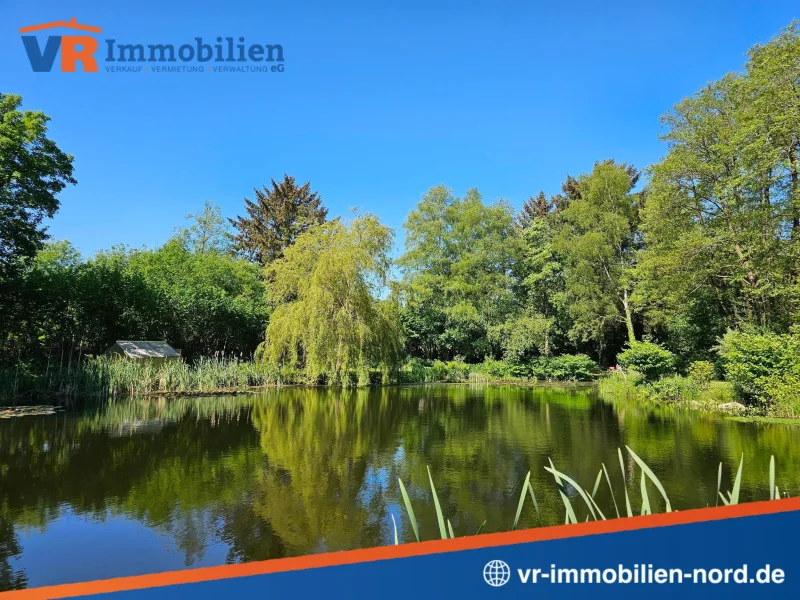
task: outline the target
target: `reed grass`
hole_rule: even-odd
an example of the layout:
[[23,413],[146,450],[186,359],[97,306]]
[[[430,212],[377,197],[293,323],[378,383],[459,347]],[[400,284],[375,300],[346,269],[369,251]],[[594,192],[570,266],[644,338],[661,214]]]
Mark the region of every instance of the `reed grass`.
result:
[[17,369],[12,373],[0,372],[0,398],[15,403],[24,403],[34,400],[56,401],[66,405],[89,401],[104,401],[163,393],[180,394],[194,394],[242,389],[295,382],[295,375],[266,364],[235,357],[218,356],[210,358],[202,358],[190,363],[179,359],[159,363],[129,360],[106,356],[85,359],[68,368],[48,368],[44,376]]
[[[586,520],[607,520],[595,499],[603,480],[605,480],[615,508],[617,519],[620,515],[607,467],[603,463],[597,476],[591,493],[568,475],[555,468],[552,459],[548,459],[550,464],[543,469],[553,477],[555,485],[564,505],[566,524],[579,523],[567,486],[580,497],[586,510]],[[658,490],[664,501],[664,512],[672,512],[673,508],[670,502],[665,489],[652,469],[630,448],[626,446],[627,452],[639,468],[639,484],[642,503],[639,511],[640,515],[652,514],[654,509],[650,499],[647,487],[648,480]],[[528,495],[530,495],[540,526],[544,526],[541,511],[530,481],[532,472],[529,470],[524,480],[511,530],[515,530],[518,526]],[[722,477],[722,463],[720,463],[717,480],[717,494],[725,505],[734,505],[739,503],[743,466],[743,455],[734,479],[733,488],[724,495],[721,491]],[[455,538],[451,521],[444,516],[435,487],[430,467],[428,467],[428,479],[434,504],[435,511],[442,539]],[[420,541],[418,522],[405,485],[398,479],[402,498],[416,540]],[[771,455],[769,471],[769,486],[768,495],[770,500],[781,500],[781,494],[775,483],[775,458]],[[632,517],[633,513],[627,488],[622,450],[618,448],[618,454],[623,475],[627,517]],[[395,544],[399,543],[395,518],[392,514]],[[474,535],[481,534],[486,524],[484,520]]]

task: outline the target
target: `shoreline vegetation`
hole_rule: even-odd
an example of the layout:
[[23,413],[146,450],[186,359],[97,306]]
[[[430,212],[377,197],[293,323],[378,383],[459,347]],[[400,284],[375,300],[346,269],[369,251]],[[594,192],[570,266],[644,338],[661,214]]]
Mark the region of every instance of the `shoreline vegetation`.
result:
[[[662,116],[664,158],[643,169],[611,157],[602,158],[577,176],[566,174],[559,192],[531,195],[517,211],[507,199],[487,203],[476,188],[459,195],[442,184],[429,188],[405,218],[402,250],[395,247],[395,231],[368,212],[330,218],[320,193],[289,175],[254,190],[234,219],[210,200],[163,244],[154,248],[113,247],[86,258],[68,241],[51,241],[43,224],[59,211],[58,193],[73,184],[73,158],[47,137],[49,117],[40,111],[23,110],[21,97],[0,92],[0,172],[12,173],[0,190],[0,399],[22,403],[53,399],[64,404],[117,400],[154,393],[205,394],[277,385],[365,386],[431,382],[520,383],[597,380],[601,395],[735,413],[741,417],[800,418],[800,107],[795,84],[800,78],[800,22],[793,22],[766,43],[752,47],[742,68],[684,98]],[[110,344],[122,340],[166,340],[186,358],[160,365],[103,357]]]
[[[667,374],[656,379],[650,378],[635,370],[618,369],[604,373],[592,359],[584,355],[567,355],[533,361],[527,364],[511,364],[487,358],[483,363],[473,364],[457,361],[410,359],[394,371],[371,370],[366,374],[352,371],[344,388],[423,384],[462,384],[530,386],[583,384],[595,386],[600,397],[607,401],[629,401],[726,414],[743,420],[800,423],[794,412],[762,404],[741,404],[742,397],[731,382],[714,379],[715,371],[706,364],[693,365],[687,375],[679,375],[667,369]],[[231,396],[254,393],[267,388],[294,387],[331,387],[323,378],[310,383],[301,371],[275,368],[272,364],[232,358],[200,359],[192,363],[174,361],[158,364],[102,356],[86,358],[71,370],[51,369],[48,378],[9,370],[0,370],[0,390],[2,397],[11,399],[10,406],[26,406],[51,403],[65,407],[150,397],[191,397]]]
[[[206,396],[241,393],[268,387],[284,387],[288,386],[315,387],[331,385],[323,376],[311,382],[297,369],[278,368],[269,363],[230,357],[201,358],[191,363],[177,360],[158,364],[103,356],[86,358],[72,369],[51,368],[46,377],[13,369],[0,369],[0,396],[22,405],[52,401],[68,406],[87,401],[112,401],[153,395]],[[489,359],[480,364],[468,364],[462,361],[429,361],[411,358],[393,372],[375,369],[349,372],[345,383],[338,383],[342,388],[430,383],[520,384],[526,385],[549,382],[591,382],[599,375],[596,363],[586,356],[567,356],[537,361],[530,365],[511,365]]]
[[[588,487],[583,487],[568,475],[556,469],[552,459],[544,469],[554,480],[554,485],[562,500],[565,512],[564,524],[575,524],[591,520],[595,521],[649,515],[662,511],[668,513],[674,510],[664,487],[653,471],[630,447],[626,446],[627,453],[635,465],[631,476],[626,475],[626,467],[621,448],[617,448],[623,492],[618,501],[607,466],[602,462],[591,492]],[[719,464],[716,486],[715,506],[730,506],[739,504],[744,462],[743,453],[731,489],[726,491],[722,488],[723,462]],[[509,530],[516,530],[528,495],[536,515],[535,526],[546,527],[540,505],[530,481],[532,471],[528,471],[522,487],[514,521]],[[457,537],[453,527],[440,505],[431,469],[427,467],[430,492],[433,500],[441,539],[451,539]],[[422,541],[419,532],[419,524],[408,493],[402,479],[397,479],[406,514],[416,542]],[[769,500],[779,500],[791,497],[787,491],[782,492],[776,484],[776,473],[775,458],[770,456],[767,496]],[[628,478],[641,481],[639,487],[641,507],[633,507],[628,488]],[[394,545],[400,545],[395,518],[391,513],[394,536]],[[603,500],[597,495],[603,483],[610,495]],[[461,535],[479,535],[487,524],[485,520],[474,533],[468,532]],[[657,493],[651,496],[648,487],[656,489]],[[599,503],[605,505],[608,516],[600,508]],[[637,466],[640,471],[640,479],[635,476]],[[608,510],[611,505],[614,510],[613,514]]]

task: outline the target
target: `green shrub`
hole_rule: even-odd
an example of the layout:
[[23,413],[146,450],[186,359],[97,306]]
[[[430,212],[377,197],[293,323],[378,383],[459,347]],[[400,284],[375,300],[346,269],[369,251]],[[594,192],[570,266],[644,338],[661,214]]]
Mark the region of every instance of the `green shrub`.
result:
[[635,371],[642,374],[648,380],[655,380],[666,375],[674,373],[675,369],[675,358],[672,353],[657,344],[650,342],[633,342],[630,347],[617,356],[618,363],[625,369]]
[[697,400],[699,389],[697,382],[693,379],[689,377],[682,377],[678,375],[672,375],[660,379],[648,385],[649,396],[653,399],[666,402],[675,402]]
[[767,332],[745,331],[728,331],[722,339],[717,349],[724,366],[726,379],[732,383],[739,394],[747,402],[757,402],[768,405],[777,402],[786,403],[792,394],[783,384],[792,377],[800,377],[800,335],[786,334],[782,335]]
[[759,384],[763,389],[765,401],[768,405],[769,413],[774,416],[785,417],[796,417],[800,416],[800,376],[793,374],[786,374],[784,375],[775,375],[762,378],[759,379]]
[[490,379],[526,379],[530,377],[530,371],[528,367],[524,365],[510,363],[493,359],[489,357],[485,357],[483,364],[473,366],[473,371],[485,376]]
[[435,376],[430,362],[420,358],[413,357],[408,359],[404,365],[400,368],[398,378],[398,383],[418,383],[431,382],[435,381]]
[[599,368],[596,362],[588,356],[581,354],[579,355],[564,355],[553,357],[540,357],[530,362],[529,367],[530,374],[533,378],[543,380],[572,381],[589,381],[598,373]]
[[711,362],[705,361],[695,361],[690,364],[688,371],[688,376],[696,385],[700,389],[707,389],[710,383],[714,379],[715,373],[715,367]]
[[647,398],[647,393],[644,387],[639,385],[642,377],[638,374],[633,374],[626,376],[619,372],[615,372],[604,378],[599,381],[598,388],[601,398],[612,400],[618,399],[619,400],[642,401]]
[[470,366],[461,361],[450,361],[446,363],[438,360],[435,360],[432,365],[435,381],[450,382],[458,382],[467,381],[469,377]]
[[[563,355],[554,357],[538,357],[525,364],[517,364],[486,357],[483,363],[471,366],[458,363],[464,367],[471,370],[472,375],[470,380],[480,382],[486,382],[494,380],[586,381],[593,379],[599,371],[597,363],[586,355]],[[449,372],[442,366],[442,372],[437,373],[438,381],[444,381]],[[459,381],[467,378],[459,372]]]

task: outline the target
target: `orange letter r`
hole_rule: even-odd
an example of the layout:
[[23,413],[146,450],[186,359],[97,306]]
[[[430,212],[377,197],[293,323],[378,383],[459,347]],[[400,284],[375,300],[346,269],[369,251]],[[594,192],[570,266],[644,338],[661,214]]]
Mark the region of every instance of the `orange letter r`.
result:
[[96,59],[92,54],[98,49],[98,42],[94,37],[88,36],[62,36],[62,45],[61,49],[62,67],[62,72],[76,72],[76,61],[81,61],[84,72],[98,72],[98,67]]

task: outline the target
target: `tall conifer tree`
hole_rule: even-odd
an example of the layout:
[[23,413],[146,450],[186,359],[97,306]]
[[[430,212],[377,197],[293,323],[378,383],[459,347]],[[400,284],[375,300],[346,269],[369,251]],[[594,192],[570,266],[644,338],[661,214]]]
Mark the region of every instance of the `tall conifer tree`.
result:
[[310,181],[298,187],[294,178],[285,174],[280,182],[271,179],[271,187],[265,186],[261,189],[254,189],[255,200],[245,199],[246,207],[246,216],[239,216],[229,221],[237,229],[233,236],[234,248],[244,256],[263,265],[267,265],[282,257],[286,248],[292,244],[298,236],[314,226],[326,222],[327,212],[318,193],[311,190]]

